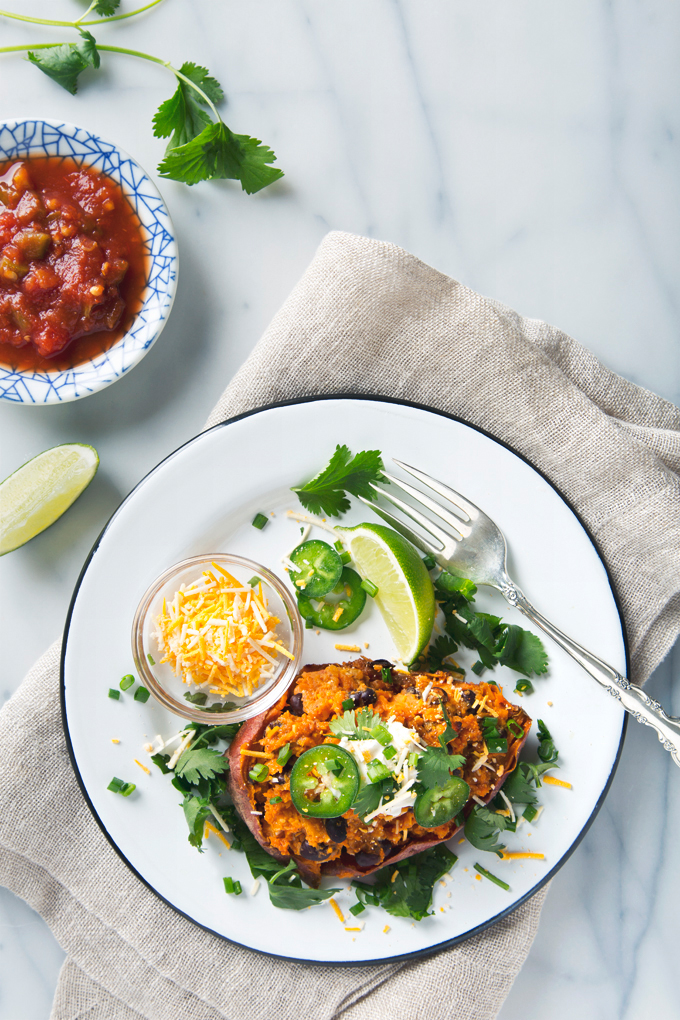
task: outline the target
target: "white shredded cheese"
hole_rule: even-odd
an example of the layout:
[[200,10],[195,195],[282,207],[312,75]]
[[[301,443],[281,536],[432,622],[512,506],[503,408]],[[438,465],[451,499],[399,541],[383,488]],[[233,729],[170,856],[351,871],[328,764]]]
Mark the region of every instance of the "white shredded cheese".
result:
[[516,818],[514,810],[512,804],[505,794],[502,789],[499,792],[501,797],[505,802],[510,813],[510,817],[512,822],[516,822]]

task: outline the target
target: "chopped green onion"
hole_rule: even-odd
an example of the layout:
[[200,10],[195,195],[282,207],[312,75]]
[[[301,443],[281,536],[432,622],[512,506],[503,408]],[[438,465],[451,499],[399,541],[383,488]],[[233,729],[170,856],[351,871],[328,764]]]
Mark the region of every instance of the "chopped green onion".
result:
[[479,864],[475,863],[474,868],[478,873],[506,891],[509,891],[510,887],[509,884],[498,878]]
[[305,628],[308,629],[313,629],[314,627],[314,623],[312,618],[308,616],[305,620]]
[[248,581],[248,585],[251,587],[255,587],[259,584],[261,583],[261,579],[257,576],[255,575]]
[[121,680],[119,685],[121,690],[125,691],[129,689],[135,682],[135,677],[130,674],[124,676]]
[[268,522],[268,517],[261,513],[259,513],[252,519],[252,526],[259,530],[262,530]]
[[115,689],[109,689],[108,693],[108,697],[115,700],[120,700],[120,691]]
[[239,895],[242,893],[242,889],[240,881],[232,879],[231,877],[224,877],[223,880],[225,892],[229,894]]
[[146,703],[149,699],[150,693],[147,688],[141,686],[134,692],[134,700],[142,703]]
[[428,571],[432,570],[436,566],[436,562],[434,558],[431,554],[426,554],[422,560],[425,566]]
[[151,665],[155,665],[155,661],[150,653],[147,653],[147,658],[149,662]]
[[341,541],[337,540],[334,544],[334,546],[338,553],[343,553],[344,549],[344,547]]
[[351,560],[351,556],[349,552],[346,551],[340,554],[340,558],[343,564],[347,564]]
[[374,597],[378,594],[379,588],[369,579],[367,578],[362,580],[360,587],[366,591],[370,597]]
[[341,706],[344,711],[350,711],[354,709],[354,703],[351,698],[347,698],[342,701]]
[[524,736],[524,730],[515,720],[511,719],[507,723],[507,727],[510,732],[514,736],[519,739]]
[[411,752],[408,756],[408,762],[409,768],[414,768],[420,755],[416,752]]
[[536,817],[538,813],[538,809],[532,805],[527,805],[523,813],[523,817],[529,822],[532,822]]
[[376,726],[374,725],[370,730],[370,736],[377,741],[384,747],[388,746],[392,740],[392,736],[389,730],[383,724],[379,724]]
[[486,667],[484,665],[481,660],[477,660],[471,667],[472,671],[478,676],[482,675]]
[[273,804],[282,802],[282,798],[279,796],[275,796],[270,798],[269,803]]
[[255,782],[263,782],[269,775],[269,768],[263,763],[258,763],[248,773],[251,780]]
[[207,693],[199,691],[195,692],[188,691],[183,694],[184,698],[191,703],[201,706],[205,705],[207,698]]
[[394,758],[397,753],[396,748],[392,745],[388,745],[390,746],[385,747],[383,753],[383,757],[388,760]]
[[381,667],[381,677],[382,681],[388,684],[392,684],[392,673],[390,667]]
[[358,902],[348,909],[353,916],[357,916],[366,910],[365,906],[360,902]]
[[132,783],[128,783],[116,777],[114,777],[106,788],[114,793],[118,793],[125,797],[129,796],[136,788],[136,785]]
[[522,694],[526,693],[529,694],[533,693],[534,689],[532,682],[529,679],[523,678],[517,680],[514,692]]
[[508,749],[508,745],[507,738],[501,736],[498,729],[498,723],[496,719],[492,717],[484,717],[481,721],[481,725],[484,739],[489,753],[493,754],[500,753],[507,753]]
[[292,752],[290,743],[286,743],[285,745],[281,747],[278,753],[277,758],[277,762],[279,766],[284,767],[290,758]]
[[371,783],[375,783],[391,777],[391,773],[385,764],[378,759],[373,759],[367,763],[366,770]]
[[490,686],[493,686],[497,688],[498,688],[498,685],[496,681],[492,680],[489,680],[485,682]]

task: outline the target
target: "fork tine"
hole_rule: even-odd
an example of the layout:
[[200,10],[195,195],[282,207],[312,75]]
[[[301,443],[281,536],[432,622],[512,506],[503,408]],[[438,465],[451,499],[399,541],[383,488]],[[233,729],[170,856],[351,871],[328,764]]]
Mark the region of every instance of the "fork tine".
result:
[[456,516],[438,502],[434,500],[428,495],[389,473],[384,471],[383,474],[394,484],[410,495],[420,504],[425,506],[436,516],[443,520],[462,537],[469,537],[471,530],[471,525],[463,521],[460,517]]
[[430,544],[400,520],[389,512],[366,498],[359,496],[358,498],[367,506],[386,521],[387,523],[400,533],[409,541],[425,552],[436,556],[442,551]]
[[452,534],[444,530],[431,520],[416,509],[391,493],[382,489],[374,483],[370,483],[373,490],[393,504],[425,530],[442,543],[443,549],[453,549],[452,544],[462,540],[463,536],[459,533]]
[[453,489],[422,471],[393,458],[394,463],[443,497],[448,499],[472,521],[477,520],[482,513],[476,505],[467,500]]

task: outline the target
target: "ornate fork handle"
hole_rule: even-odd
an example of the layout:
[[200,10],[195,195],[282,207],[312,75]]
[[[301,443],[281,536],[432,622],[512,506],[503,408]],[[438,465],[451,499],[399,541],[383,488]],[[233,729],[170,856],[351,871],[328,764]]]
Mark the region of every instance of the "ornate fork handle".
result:
[[539,613],[517,586],[509,580],[499,588],[509,604],[516,607],[529,619],[543,630],[566,651],[599,683],[613,696],[621,701],[624,708],[640,722],[654,728],[665,749],[670,752],[676,764],[680,766],[680,719],[668,716],[659,703],[650,698],[640,687],[632,683],[612,667],[570,638]]

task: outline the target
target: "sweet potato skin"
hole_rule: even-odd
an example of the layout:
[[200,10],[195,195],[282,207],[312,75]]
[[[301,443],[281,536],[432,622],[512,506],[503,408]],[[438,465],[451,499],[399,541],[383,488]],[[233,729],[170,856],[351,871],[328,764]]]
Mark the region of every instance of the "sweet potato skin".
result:
[[[313,864],[297,854],[285,855],[271,844],[263,828],[262,815],[253,813],[256,809],[254,789],[248,775],[255,758],[242,754],[242,750],[252,747],[263,739],[267,727],[281,716],[298,681],[303,675],[330,668],[335,664],[306,665],[276,705],[244,724],[228,751],[230,765],[229,782],[231,795],[238,812],[262,847],[283,863],[294,860],[303,878],[309,885],[316,887],[324,875],[346,878],[363,878],[386,866],[407,859],[455,836],[461,827],[447,828],[446,836],[417,837],[409,835],[402,847],[375,865],[362,866],[345,850],[335,859]],[[513,741],[511,754],[504,773],[485,796],[480,798],[486,803],[493,799],[514,766],[531,727],[531,720],[522,713],[521,723],[524,733],[523,739]],[[342,667],[362,669],[369,665],[368,660],[357,660],[353,663],[343,663]],[[463,812],[467,815],[472,807],[470,803]],[[427,674],[412,674],[421,678]]]

